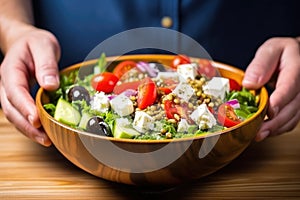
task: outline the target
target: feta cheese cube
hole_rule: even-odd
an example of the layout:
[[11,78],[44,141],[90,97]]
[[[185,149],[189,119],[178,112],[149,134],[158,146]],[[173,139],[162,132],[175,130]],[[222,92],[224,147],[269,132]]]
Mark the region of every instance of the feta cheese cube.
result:
[[194,80],[197,74],[198,74],[197,71],[197,65],[194,63],[190,63],[192,64],[184,64],[178,65],[177,70],[177,71],[180,76],[180,78],[183,78],[185,80],[189,79],[189,78],[193,80]]
[[186,119],[181,118],[181,119],[178,123],[177,132],[187,132],[190,125],[188,123]]
[[179,82],[179,74],[176,72],[158,72],[157,77],[157,79],[165,80],[166,79],[171,79],[175,80]]
[[206,104],[200,104],[196,109],[190,116],[193,121],[200,127],[198,128],[202,130],[206,129],[211,128],[215,125],[217,124],[216,120],[213,115],[208,109]]
[[142,111],[136,111],[135,113],[135,117],[133,123],[133,127],[138,131],[143,133],[149,130],[153,130],[154,128],[154,122],[155,122],[154,118],[149,115],[146,113]]
[[108,98],[105,94],[104,92],[97,92],[93,97],[90,103],[91,105],[91,110],[95,110],[101,112],[107,112],[110,107],[109,99]]
[[180,82],[173,91],[174,94],[185,101],[186,102],[188,102],[190,98],[191,98],[194,93],[194,89],[186,82]]
[[163,127],[163,123],[161,121],[157,121],[157,119],[154,123],[153,131],[160,132],[161,131]]
[[129,115],[134,112],[134,108],[133,103],[130,99],[130,98],[124,95],[125,94],[121,94],[113,98],[110,102],[110,104],[112,108],[116,113],[122,117],[122,116],[126,116]]
[[229,93],[229,79],[220,77],[213,77],[210,81],[206,82],[208,83],[204,85],[203,86],[202,88],[205,94],[211,95],[217,98],[221,98],[221,100],[224,100],[226,93]]
[[116,122],[118,125],[123,127],[130,126],[130,123],[128,119],[126,118],[118,118],[117,117]]

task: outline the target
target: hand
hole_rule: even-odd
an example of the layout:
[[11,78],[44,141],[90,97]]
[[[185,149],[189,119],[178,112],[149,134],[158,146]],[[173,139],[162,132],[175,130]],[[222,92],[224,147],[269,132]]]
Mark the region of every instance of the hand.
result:
[[52,90],[59,87],[59,81],[57,61],[59,60],[60,54],[60,48],[57,40],[52,34],[44,30],[38,29],[34,27],[31,27],[21,34],[23,35],[15,40],[9,48],[8,48],[1,66],[1,82],[0,86],[1,104],[3,111],[9,121],[15,125],[18,130],[33,140],[45,146],[51,146],[51,141],[41,127],[41,125],[33,97],[29,93],[31,85],[36,78],[40,86],[48,90]]
[[267,114],[269,119],[263,123],[256,137],[256,141],[260,141],[269,136],[274,136],[290,131],[298,124],[300,117],[300,49],[299,40],[292,38],[272,38],[268,40],[258,49],[254,58],[247,68],[243,82],[243,86],[250,89],[256,89],[263,86],[264,84],[271,83],[275,87],[269,99],[269,106]]

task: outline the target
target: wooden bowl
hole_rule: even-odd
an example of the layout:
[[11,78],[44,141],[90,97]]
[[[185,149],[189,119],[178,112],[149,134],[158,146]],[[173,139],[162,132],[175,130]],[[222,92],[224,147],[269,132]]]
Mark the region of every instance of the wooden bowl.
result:
[[[94,175],[110,181],[139,186],[175,185],[203,177],[212,173],[220,169],[229,163],[243,152],[252,141],[265,118],[267,108],[268,94],[265,88],[256,91],[260,98],[259,107],[258,111],[250,118],[234,127],[229,128],[224,131],[218,132],[196,137],[180,139],[140,141],[127,139],[119,139],[99,136],[77,130],[60,123],[50,116],[43,107],[43,104],[48,103],[49,99],[44,90],[40,88],[36,97],[36,102],[43,127],[57,149],[70,161],[85,171]],[[173,55],[130,55],[119,57],[109,57],[108,61],[116,60],[155,61],[170,65]],[[240,70],[231,66],[213,61],[213,65],[218,68],[221,75],[225,77],[229,77],[241,83],[244,73]],[[76,64],[62,71],[61,73],[69,73],[76,68],[89,66],[95,64],[96,60]]]

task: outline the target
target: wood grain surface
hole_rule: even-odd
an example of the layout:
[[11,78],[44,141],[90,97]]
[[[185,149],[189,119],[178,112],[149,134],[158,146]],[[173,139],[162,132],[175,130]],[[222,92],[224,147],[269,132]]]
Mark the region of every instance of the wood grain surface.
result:
[[148,199],[300,199],[300,123],[294,131],[277,137],[271,138],[259,143],[254,143],[239,157],[226,167],[211,175],[191,183],[179,186],[175,188],[141,188],[113,183],[101,179],[87,173],[76,167],[62,156],[54,147],[46,148],[39,145],[28,139],[15,129],[5,118],[0,109],[0,199],[73,199]]

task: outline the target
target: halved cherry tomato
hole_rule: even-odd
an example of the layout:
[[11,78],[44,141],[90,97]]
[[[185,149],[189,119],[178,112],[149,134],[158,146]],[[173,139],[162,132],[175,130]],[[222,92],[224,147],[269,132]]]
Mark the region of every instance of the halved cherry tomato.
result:
[[208,106],[208,110],[209,110],[211,114],[215,115],[216,114],[216,110],[215,112],[214,108]]
[[137,90],[139,85],[140,85],[142,81],[140,80],[138,81],[126,82],[119,85],[116,85],[114,88],[113,92],[116,94],[120,94],[126,90],[129,89]]
[[217,73],[216,68],[214,68],[210,61],[206,59],[200,59],[198,63],[198,67],[197,70],[198,74],[201,74],[207,76],[209,78],[211,78],[217,75]]
[[138,108],[142,110],[151,105],[156,101],[157,95],[157,89],[155,83],[149,78],[144,78],[141,83],[138,87],[138,91],[137,104]]
[[136,67],[136,62],[128,60],[126,60],[121,62],[114,68],[113,73],[119,78],[120,78],[127,72],[131,69],[135,67]]
[[167,118],[170,119],[175,119],[174,116],[176,114],[178,114],[179,116],[179,114],[176,107],[175,108],[175,104],[170,100],[166,100],[164,103],[164,107],[166,115]]
[[102,91],[106,93],[111,93],[114,89],[115,86],[119,79],[113,73],[109,72],[102,72],[104,73],[94,75],[91,81],[91,84],[93,88],[97,91]]
[[232,79],[229,79],[230,89],[230,91],[240,91],[242,88],[242,86],[236,81]]
[[180,120],[174,116],[176,114],[180,116],[180,118],[186,119],[188,122],[188,123],[192,124],[193,122],[191,118],[189,117],[188,112],[188,105],[185,103],[183,103],[179,105],[174,103],[173,101],[169,100],[165,100],[164,102],[164,106],[166,117],[169,119],[175,119],[176,121]]
[[236,125],[240,123],[241,121],[237,116],[234,111],[234,108],[228,104],[224,103],[220,105],[218,109],[218,122],[226,127],[231,127]]
[[171,67],[175,69],[177,69],[178,65],[184,64],[188,64],[191,63],[190,58],[188,56],[184,55],[176,55],[172,61]]
[[189,124],[193,124],[194,122],[191,118],[189,114],[188,113],[189,107],[188,109],[188,104],[186,103],[182,103],[179,105],[175,105],[176,109],[177,109],[177,113],[179,114],[181,118],[186,119]]
[[159,87],[158,89],[161,93],[166,94],[168,94],[172,92],[172,90],[170,88],[166,87]]

